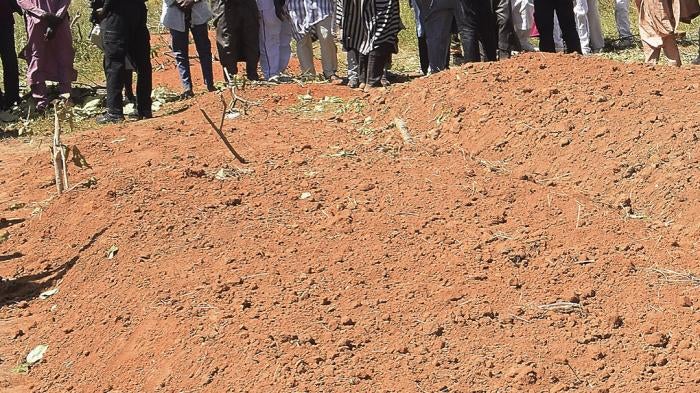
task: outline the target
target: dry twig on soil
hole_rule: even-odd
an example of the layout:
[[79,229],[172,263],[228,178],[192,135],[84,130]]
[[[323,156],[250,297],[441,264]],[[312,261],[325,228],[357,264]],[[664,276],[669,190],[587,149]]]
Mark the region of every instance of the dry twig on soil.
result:
[[201,112],[207,121],[221,139],[227,148],[238,161],[244,164],[248,162],[233,148],[233,147],[228,140],[224,134],[222,130],[227,111],[227,105],[222,95],[221,99],[223,106],[223,110],[220,122],[218,126],[216,125],[204,109],[200,108]]
[[662,280],[667,283],[685,283],[697,286],[700,286],[700,276],[689,272],[682,272],[674,271],[669,269],[653,268],[648,269],[658,275],[659,275]]
[[554,303],[546,304],[538,306],[541,310],[548,311],[552,311],[566,313],[571,313],[575,311],[582,311],[583,309],[581,305],[577,303],[559,301]]

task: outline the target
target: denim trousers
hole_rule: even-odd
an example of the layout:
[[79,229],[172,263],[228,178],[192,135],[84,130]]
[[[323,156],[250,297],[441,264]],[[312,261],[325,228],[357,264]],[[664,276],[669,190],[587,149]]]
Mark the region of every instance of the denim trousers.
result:
[[204,81],[206,87],[212,87],[214,84],[213,78],[212,59],[211,44],[208,35],[208,26],[206,23],[200,25],[186,26],[186,30],[182,32],[170,28],[172,49],[184,91],[191,91],[193,87],[190,69],[189,52],[189,30],[191,31],[199,58]]

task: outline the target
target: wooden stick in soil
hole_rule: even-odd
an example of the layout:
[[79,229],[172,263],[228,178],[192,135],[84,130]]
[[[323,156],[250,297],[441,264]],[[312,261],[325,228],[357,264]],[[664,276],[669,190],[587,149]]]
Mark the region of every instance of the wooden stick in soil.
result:
[[66,160],[65,149],[60,140],[61,130],[58,104],[54,104],[54,109],[55,113],[53,145],[52,151],[55,174],[55,178],[58,194],[62,194],[69,186],[66,167]]
[[221,128],[216,126],[216,125],[209,116],[204,110],[200,108],[201,112],[207,121],[217,134],[234,157],[241,163],[246,164],[247,162],[233,147],[228,140],[221,130]]

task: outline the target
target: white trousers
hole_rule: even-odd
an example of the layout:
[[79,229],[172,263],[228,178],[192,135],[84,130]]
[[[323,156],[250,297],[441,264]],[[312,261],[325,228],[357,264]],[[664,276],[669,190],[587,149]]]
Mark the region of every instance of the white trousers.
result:
[[604,39],[598,6],[598,0],[575,0],[574,12],[583,54],[589,54],[603,49],[604,45]]
[[630,38],[633,36],[631,29],[630,21],[629,16],[629,0],[615,0],[615,15],[618,32],[621,39]]
[[[319,22],[315,25],[316,33],[319,41],[321,53],[321,60],[324,76],[329,77],[337,73],[337,50],[333,28],[334,22],[334,15],[330,15],[325,19]],[[299,59],[302,74],[316,74],[314,63],[312,37],[308,33],[305,37],[297,41],[297,55]]]
[[511,4],[512,6],[512,18],[515,32],[521,44],[523,51],[534,51],[535,49],[531,43],[530,38],[532,27],[534,24],[534,0],[513,0]]
[[292,28],[289,20],[280,20],[277,16],[274,9],[264,10],[260,11],[260,65],[265,79],[269,79],[280,74],[287,68],[291,55],[291,50]]

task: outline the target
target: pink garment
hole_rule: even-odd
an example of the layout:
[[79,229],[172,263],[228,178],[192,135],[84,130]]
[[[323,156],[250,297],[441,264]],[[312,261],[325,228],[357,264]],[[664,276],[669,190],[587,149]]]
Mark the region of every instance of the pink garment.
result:
[[[70,19],[67,14],[71,0],[18,0],[19,6],[25,11],[28,41],[26,48],[23,52],[28,63],[27,80],[33,95],[37,100],[39,106],[45,106],[49,103],[45,81],[54,81],[59,83],[59,93],[70,93],[71,83],[77,79],[77,71],[73,68],[74,52],[72,44],[72,36],[70,28]],[[51,13],[61,16],[65,16],[63,21],[56,27],[53,39],[47,40],[45,36],[48,26],[41,18],[45,13]]]

